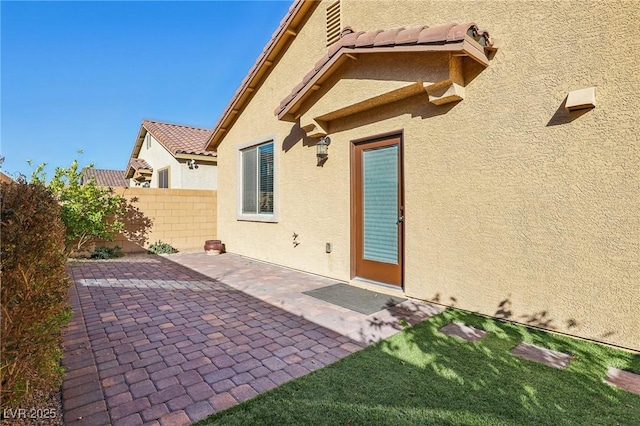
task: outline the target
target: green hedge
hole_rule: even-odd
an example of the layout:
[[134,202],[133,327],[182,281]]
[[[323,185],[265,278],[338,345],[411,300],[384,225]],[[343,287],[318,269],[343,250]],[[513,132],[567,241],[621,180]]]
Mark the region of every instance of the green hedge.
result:
[[60,361],[62,355],[61,336],[61,327],[69,320],[71,313],[68,303],[69,278],[65,269],[64,236],[64,227],[60,219],[60,207],[47,188],[38,184],[14,183],[1,183],[0,188],[1,218],[0,238],[1,254],[1,295],[0,406],[4,408],[17,407],[23,399],[31,396],[34,391],[48,393],[55,391],[61,384],[63,373]]

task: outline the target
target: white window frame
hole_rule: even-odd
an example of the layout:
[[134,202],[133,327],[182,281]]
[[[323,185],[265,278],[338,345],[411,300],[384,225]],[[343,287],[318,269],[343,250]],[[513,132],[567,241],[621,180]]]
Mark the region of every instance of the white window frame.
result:
[[[278,223],[278,215],[277,213],[279,204],[278,195],[278,177],[279,151],[278,141],[275,135],[274,135],[255,141],[241,145],[237,147],[237,183],[236,187],[237,191],[236,202],[236,219],[240,221],[266,222],[273,223]],[[242,152],[249,148],[265,145],[270,143],[273,144],[274,151],[273,164],[273,213],[259,213],[253,214],[243,213],[242,209],[243,195],[243,173]]]

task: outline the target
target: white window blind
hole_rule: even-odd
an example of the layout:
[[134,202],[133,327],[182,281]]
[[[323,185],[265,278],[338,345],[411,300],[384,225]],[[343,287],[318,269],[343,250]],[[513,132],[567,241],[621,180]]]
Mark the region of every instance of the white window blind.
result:
[[242,213],[247,214],[273,214],[274,208],[274,145],[273,142],[242,150],[241,160],[242,162]]
[[158,176],[158,187],[161,188],[169,188],[169,171],[170,170],[167,169],[159,171]]
[[397,224],[398,206],[398,147],[397,145],[368,150],[362,152],[363,176],[363,259],[395,264],[398,264],[398,228]]

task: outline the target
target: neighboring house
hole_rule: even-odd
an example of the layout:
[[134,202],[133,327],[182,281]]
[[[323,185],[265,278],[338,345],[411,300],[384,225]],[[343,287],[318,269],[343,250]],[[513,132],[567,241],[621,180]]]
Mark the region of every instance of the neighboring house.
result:
[[145,186],[155,188],[206,189],[217,189],[217,160],[215,152],[202,149],[212,130],[182,125],[148,120],[143,120],[127,168],[125,177],[129,180],[129,186]]
[[[640,191],[638,121],[640,106],[640,49],[629,48],[640,40],[637,1],[593,2],[586,8],[582,1],[530,2],[372,1],[296,1],[214,127],[206,147],[219,157],[218,234],[230,252],[364,286],[377,285],[396,289],[412,297],[640,350],[640,290]],[[328,157],[316,145],[329,135]]]
[[110,187],[114,188],[119,187],[128,187],[128,182],[125,178],[125,172],[121,170],[117,170],[99,169],[89,168],[82,171],[81,180],[82,185],[86,184],[91,178],[95,179],[97,185]]

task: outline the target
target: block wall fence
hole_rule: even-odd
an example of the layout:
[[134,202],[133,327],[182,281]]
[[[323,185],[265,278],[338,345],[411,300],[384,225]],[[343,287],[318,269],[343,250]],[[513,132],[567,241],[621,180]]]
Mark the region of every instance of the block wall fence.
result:
[[217,190],[163,189],[130,187],[128,188],[114,188],[115,193],[131,201],[152,223],[145,247],[127,240],[121,233],[111,242],[96,241],[95,245],[112,247],[116,245],[120,246],[125,253],[144,252],[149,245],[160,240],[169,244],[179,251],[190,251],[203,250],[204,242],[217,236]]

